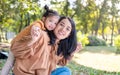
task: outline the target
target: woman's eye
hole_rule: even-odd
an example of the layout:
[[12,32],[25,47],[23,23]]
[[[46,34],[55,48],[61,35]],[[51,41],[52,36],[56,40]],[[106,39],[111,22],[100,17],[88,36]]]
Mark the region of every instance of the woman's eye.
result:
[[70,31],[70,28],[67,28],[67,31]]

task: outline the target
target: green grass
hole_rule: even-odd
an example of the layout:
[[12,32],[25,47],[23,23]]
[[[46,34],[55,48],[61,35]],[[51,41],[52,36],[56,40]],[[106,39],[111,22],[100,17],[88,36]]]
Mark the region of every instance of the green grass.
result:
[[87,46],[82,49],[85,50],[95,52],[99,52],[105,50],[103,51],[110,52],[116,52],[116,48],[112,46]]
[[78,64],[73,61],[72,61],[67,65],[72,71],[72,75],[120,75],[120,72],[109,72],[95,69],[81,65]]
[[6,60],[0,59],[0,70],[1,70]]
[[[72,60],[67,66],[70,67],[71,71],[72,70],[73,75],[120,75],[120,72],[109,72],[102,70],[100,70],[93,68],[82,65],[79,64]],[[81,52],[87,52],[98,53],[102,53],[107,55],[107,54],[111,53],[115,53],[116,51],[115,47],[99,46],[87,46],[84,48],[83,49]]]
[[[93,68],[82,65],[79,64],[72,60],[67,66],[72,70],[72,75],[120,75],[120,72],[108,72],[106,71],[100,70]],[[115,47],[100,46],[99,46],[88,46],[84,48],[83,49],[79,54],[82,52],[86,51],[94,53],[102,53],[105,52],[103,53],[107,55],[107,53],[115,53],[116,50]],[[4,65],[5,61],[6,60],[0,60],[0,70],[3,65]]]

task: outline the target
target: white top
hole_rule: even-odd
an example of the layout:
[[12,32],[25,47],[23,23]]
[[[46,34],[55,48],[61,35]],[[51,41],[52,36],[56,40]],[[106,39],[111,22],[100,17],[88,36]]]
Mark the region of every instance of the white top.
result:
[[8,75],[13,66],[14,62],[14,57],[11,51],[9,51],[9,53],[8,58],[1,71],[1,74],[0,75]]

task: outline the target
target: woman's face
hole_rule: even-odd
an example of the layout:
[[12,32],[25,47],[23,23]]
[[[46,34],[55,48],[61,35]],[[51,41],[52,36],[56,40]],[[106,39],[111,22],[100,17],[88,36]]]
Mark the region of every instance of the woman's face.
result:
[[55,29],[54,28],[54,33],[58,40],[61,40],[66,38],[70,35],[72,28],[70,21],[67,19],[62,19],[57,25]]

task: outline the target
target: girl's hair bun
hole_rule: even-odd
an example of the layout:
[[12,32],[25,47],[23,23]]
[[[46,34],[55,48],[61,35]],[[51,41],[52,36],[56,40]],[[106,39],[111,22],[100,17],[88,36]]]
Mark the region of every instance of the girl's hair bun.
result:
[[49,11],[49,7],[46,5],[45,4],[44,9],[47,11]]

